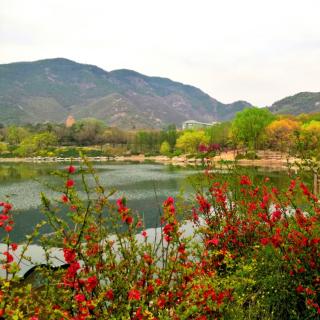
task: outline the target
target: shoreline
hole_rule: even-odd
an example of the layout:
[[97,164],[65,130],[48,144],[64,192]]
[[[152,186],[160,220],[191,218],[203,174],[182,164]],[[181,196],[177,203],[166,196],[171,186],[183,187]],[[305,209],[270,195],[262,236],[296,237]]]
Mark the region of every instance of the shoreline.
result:
[[[107,162],[111,161],[120,162],[147,162],[149,161],[166,165],[170,164],[179,166],[198,165],[202,164],[204,160],[197,158],[189,158],[185,155],[178,156],[170,158],[170,157],[160,155],[147,157],[142,154],[140,155],[105,157],[88,157],[86,158],[93,162]],[[292,164],[299,159],[293,158],[289,158],[285,155],[278,152],[262,151],[257,152],[259,159],[250,160],[248,159],[243,159],[237,160],[237,164],[241,166],[250,166],[265,167],[281,169],[288,169],[288,163]],[[30,157],[20,158],[17,157],[13,158],[0,158],[0,163],[46,163],[73,162],[80,162],[84,161],[79,157],[75,158],[67,157],[69,158],[53,157]],[[213,164],[225,161],[229,163],[235,163],[235,154],[232,150],[228,152],[224,152],[217,156],[205,159],[207,163],[213,163]]]

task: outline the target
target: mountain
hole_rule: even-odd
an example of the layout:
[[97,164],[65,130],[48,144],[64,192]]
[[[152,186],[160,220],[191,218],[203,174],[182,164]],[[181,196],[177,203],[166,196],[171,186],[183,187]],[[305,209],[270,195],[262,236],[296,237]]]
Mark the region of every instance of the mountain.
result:
[[0,122],[7,123],[34,123],[47,121],[64,122],[68,115],[73,115],[77,119],[92,117],[100,119],[111,125],[126,128],[144,128],[148,127],[159,128],[171,123],[179,125],[184,121],[190,119],[207,122],[231,119],[237,111],[241,111],[244,107],[251,107],[250,103],[243,101],[238,101],[231,104],[223,104],[197,88],[164,78],[147,76],[134,71],[125,69],[108,72],[96,66],[77,63],[63,58],[58,58],[27,62],[20,62],[0,65]]
[[290,114],[297,115],[303,113],[307,113],[320,112],[320,92],[303,92],[287,97],[274,103],[270,108],[270,111],[277,114]]

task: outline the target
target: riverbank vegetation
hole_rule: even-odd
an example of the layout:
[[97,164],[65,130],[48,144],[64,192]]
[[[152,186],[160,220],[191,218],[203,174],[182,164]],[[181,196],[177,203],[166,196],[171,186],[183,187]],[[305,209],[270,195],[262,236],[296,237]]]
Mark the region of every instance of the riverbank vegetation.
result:
[[[90,163],[76,167],[72,165],[58,173],[61,179],[61,187],[55,190],[60,194],[51,200],[42,194],[42,209],[46,218],[23,243],[14,243],[9,239],[14,231],[14,204],[0,202],[0,216],[4,247],[1,263],[6,275],[0,280],[0,316],[5,319],[164,319],[319,319],[320,312],[320,208],[318,199],[299,175],[290,173],[290,182],[281,189],[274,187],[268,178],[258,182],[234,168],[224,175],[206,170],[195,186],[194,195],[185,200],[168,197],[159,213],[161,226],[156,233],[144,228],[143,220],[138,213],[130,209],[130,202],[123,196],[114,203],[109,200],[114,191],[104,190]],[[28,277],[22,279],[17,276],[22,263],[32,260],[27,254],[27,248],[37,238],[45,252],[46,264],[38,267],[32,280]],[[39,230],[48,223],[54,231],[50,237],[42,237],[39,241]],[[61,251],[65,265],[60,268],[52,265],[53,257],[57,255],[57,250]],[[68,211],[70,224],[59,217],[62,208]],[[82,186],[76,184],[74,176],[78,172],[82,177]],[[187,224],[192,227],[192,235],[188,237],[186,233]],[[77,191],[80,186],[86,197],[80,196]]]
[[162,130],[135,130],[127,131],[116,128],[107,127],[103,122],[95,119],[87,119],[81,120],[68,127],[63,124],[55,124],[51,123],[32,125],[0,127],[0,157],[31,157],[35,156],[54,157],[78,157],[80,152],[84,153],[89,156],[113,156],[142,154],[147,155],[155,155],[178,156],[182,154],[198,155],[200,147],[204,151],[204,147],[225,150],[235,150],[240,158],[256,159],[258,150],[268,150],[279,151],[285,154],[300,154],[317,156],[320,146],[320,114],[302,114],[297,116],[273,115],[267,109],[250,108],[238,113],[233,121],[220,123],[204,129],[186,130],[178,130],[174,124]]

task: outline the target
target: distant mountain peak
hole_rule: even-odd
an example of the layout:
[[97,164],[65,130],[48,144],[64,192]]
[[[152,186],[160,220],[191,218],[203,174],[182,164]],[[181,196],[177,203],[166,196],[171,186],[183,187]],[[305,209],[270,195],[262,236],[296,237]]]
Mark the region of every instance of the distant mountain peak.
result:
[[285,98],[275,102],[270,108],[273,113],[284,114],[290,114],[297,115],[303,113],[320,112],[320,92],[301,92],[294,95]]
[[236,112],[251,106],[248,102],[241,101],[230,104],[224,104],[211,97],[196,87],[173,81],[167,78],[144,75],[133,70],[121,69],[108,72],[94,65],[83,64],[61,57],[50,59],[45,59],[32,62],[13,63],[0,65],[0,122],[9,123],[17,123],[53,121],[64,122],[68,115],[73,115],[76,119],[94,117],[104,121],[110,125],[129,128],[163,127],[173,122],[179,126],[186,120],[190,119],[207,122],[231,119]]

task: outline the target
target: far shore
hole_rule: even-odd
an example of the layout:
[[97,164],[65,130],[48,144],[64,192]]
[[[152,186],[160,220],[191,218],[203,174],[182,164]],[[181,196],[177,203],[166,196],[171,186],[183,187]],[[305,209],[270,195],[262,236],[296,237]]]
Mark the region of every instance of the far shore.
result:
[[[183,155],[175,157],[169,157],[160,155],[156,156],[146,156],[142,154],[140,155],[120,156],[108,157],[104,156],[98,157],[87,157],[90,161],[97,162],[117,161],[120,162],[130,161],[135,162],[143,162],[150,161],[163,164],[170,164],[179,166],[198,165],[202,164],[204,160],[197,158],[191,158],[186,155]],[[293,163],[299,159],[294,158],[290,158],[285,154],[279,152],[269,151],[258,151],[258,155],[259,159],[252,160],[246,159],[237,160],[237,164],[243,166],[253,166],[274,168],[281,169],[285,169],[288,167],[288,163]],[[13,158],[0,158],[0,163],[41,163],[64,162],[81,162],[82,158],[79,157],[75,158],[47,157],[28,157],[22,158],[17,157]],[[205,159],[206,163],[213,163],[224,162],[233,163],[235,160],[235,151],[229,151],[227,152],[223,152],[215,157]]]

